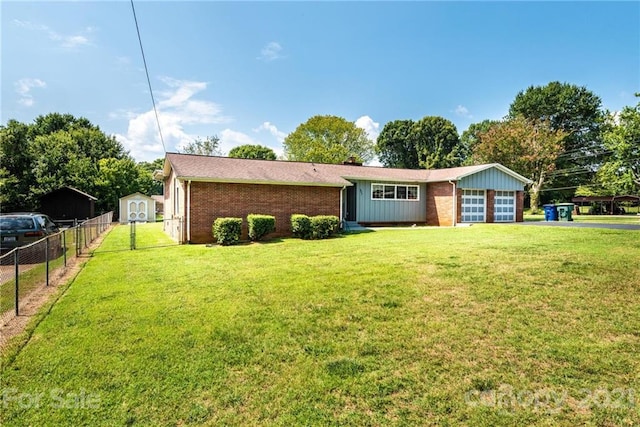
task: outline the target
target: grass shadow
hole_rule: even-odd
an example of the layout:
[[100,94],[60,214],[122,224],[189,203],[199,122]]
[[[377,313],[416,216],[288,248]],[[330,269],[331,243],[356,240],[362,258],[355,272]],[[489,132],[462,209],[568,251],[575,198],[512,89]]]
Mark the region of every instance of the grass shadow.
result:
[[377,230],[369,229],[356,229],[352,230],[344,230],[335,236],[338,237],[346,237],[350,235],[366,234],[371,233],[375,233],[376,231]]

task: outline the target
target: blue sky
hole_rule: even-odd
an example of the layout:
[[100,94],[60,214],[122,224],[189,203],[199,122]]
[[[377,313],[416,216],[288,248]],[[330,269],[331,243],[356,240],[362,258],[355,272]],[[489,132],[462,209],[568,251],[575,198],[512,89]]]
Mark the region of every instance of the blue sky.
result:
[[[614,111],[636,103],[633,93],[640,91],[640,2],[168,2],[135,1],[136,11],[167,150],[174,151],[195,138],[216,135],[221,138],[224,153],[237,144],[252,143],[267,145],[282,154],[282,139],[300,124],[316,114],[338,115],[355,122],[375,138],[386,122],[399,119],[418,119],[430,115],[446,117],[462,132],[472,123],[504,116],[517,93],[532,85],[544,85],[554,80],[585,86],[602,98],[604,108]],[[57,112],[86,117],[108,134],[114,134],[138,161],[163,157],[129,1],[92,2],[1,2],[1,123],[14,119],[29,123],[38,115]]]

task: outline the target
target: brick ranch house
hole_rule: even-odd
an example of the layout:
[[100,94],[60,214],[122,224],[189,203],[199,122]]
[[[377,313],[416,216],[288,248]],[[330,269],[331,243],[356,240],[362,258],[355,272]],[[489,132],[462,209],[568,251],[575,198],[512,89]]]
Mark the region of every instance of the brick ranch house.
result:
[[[340,165],[296,162],[240,159],[221,157],[166,153],[164,170],[156,172],[156,178],[164,181],[164,209],[165,231],[181,243],[208,243],[213,241],[211,229],[213,221],[219,217],[240,217],[244,219],[251,213],[274,215],[276,219],[276,235],[290,235],[290,215],[298,213],[309,215],[334,215],[344,220],[366,225],[411,224],[441,226],[454,226],[459,223],[523,222],[523,189],[530,180],[499,164],[490,164],[433,170],[417,170],[362,166],[352,163]],[[245,220],[243,226],[243,236],[247,233]]]

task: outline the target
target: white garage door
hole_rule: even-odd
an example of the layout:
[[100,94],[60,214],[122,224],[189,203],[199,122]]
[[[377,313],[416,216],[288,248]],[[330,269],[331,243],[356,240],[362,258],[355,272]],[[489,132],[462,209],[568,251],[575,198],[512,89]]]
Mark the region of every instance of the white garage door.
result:
[[474,190],[464,189],[462,195],[462,209],[461,222],[485,222],[485,190]]
[[494,212],[494,222],[515,222],[515,191],[495,191]]

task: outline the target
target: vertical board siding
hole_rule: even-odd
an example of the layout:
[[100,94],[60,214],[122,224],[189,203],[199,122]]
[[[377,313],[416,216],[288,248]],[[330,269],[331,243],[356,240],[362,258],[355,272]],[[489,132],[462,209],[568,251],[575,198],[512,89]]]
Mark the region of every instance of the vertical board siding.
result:
[[524,183],[505,173],[494,167],[463,178],[458,183],[458,188],[465,189],[486,189],[501,190],[522,191],[524,187]]
[[419,188],[419,200],[415,201],[385,200],[371,200],[371,187],[372,181],[366,181],[354,180],[357,186],[356,202],[357,206],[356,215],[357,222],[418,222],[422,223],[426,222],[426,183],[400,182],[384,182],[374,181],[377,183],[403,185],[417,185]]

